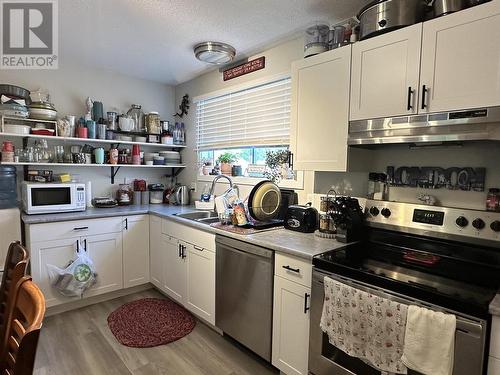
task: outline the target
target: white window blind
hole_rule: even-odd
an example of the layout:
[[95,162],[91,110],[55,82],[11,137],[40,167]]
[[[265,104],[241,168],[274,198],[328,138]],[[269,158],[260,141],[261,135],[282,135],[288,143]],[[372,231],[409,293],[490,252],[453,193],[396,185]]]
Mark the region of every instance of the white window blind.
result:
[[290,132],[291,78],[285,78],[248,89],[220,96],[199,101],[197,105],[197,144],[198,150],[263,145],[288,145]]

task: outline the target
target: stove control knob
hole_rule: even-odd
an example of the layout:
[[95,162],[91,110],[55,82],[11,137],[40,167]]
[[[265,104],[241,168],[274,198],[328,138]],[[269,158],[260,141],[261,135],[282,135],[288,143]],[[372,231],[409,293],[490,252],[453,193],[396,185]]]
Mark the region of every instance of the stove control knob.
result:
[[495,232],[500,232],[500,221],[497,220],[497,221],[492,222],[490,226],[491,229]]
[[476,218],[472,223],[472,225],[475,229],[480,230],[481,230],[485,227],[485,223],[482,219],[478,218]]
[[468,221],[465,217],[461,216],[456,219],[456,224],[460,227],[464,228],[464,227],[468,226],[469,222]]
[[381,210],[381,214],[386,218],[390,217],[391,216],[391,212],[390,209],[386,208],[384,208]]
[[377,216],[379,213],[379,209],[377,207],[373,206],[374,207],[371,207],[369,211],[372,216]]

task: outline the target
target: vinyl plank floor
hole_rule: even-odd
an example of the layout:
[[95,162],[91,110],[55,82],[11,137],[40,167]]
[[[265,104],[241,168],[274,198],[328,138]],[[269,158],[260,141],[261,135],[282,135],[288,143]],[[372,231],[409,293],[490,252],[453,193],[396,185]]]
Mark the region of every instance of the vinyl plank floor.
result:
[[228,338],[223,337],[201,322],[197,322],[195,329],[187,336],[170,344],[151,348],[130,348],[119,344],[107,326],[107,317],[111,312],[125,303],[142,298],[152,297],[165,298],[158,292],[152,289],[46,318],[41,333],[35,365],[34,375],[157,375],[277,375],[278,371],[255,355]]

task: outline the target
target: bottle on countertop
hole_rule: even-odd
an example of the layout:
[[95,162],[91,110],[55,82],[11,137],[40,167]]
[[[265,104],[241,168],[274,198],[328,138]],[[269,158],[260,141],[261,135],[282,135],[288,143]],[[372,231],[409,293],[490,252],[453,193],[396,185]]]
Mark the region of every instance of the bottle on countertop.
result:
[[500,211],[500,189],[498,188],[490,188],[488,192],[486,202],[486,210],[489,211]]

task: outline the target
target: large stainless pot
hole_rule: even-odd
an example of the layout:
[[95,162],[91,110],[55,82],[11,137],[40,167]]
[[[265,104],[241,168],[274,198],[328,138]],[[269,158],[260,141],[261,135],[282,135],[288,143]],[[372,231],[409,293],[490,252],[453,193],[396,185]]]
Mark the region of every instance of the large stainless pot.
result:
[[375,0],[363,8],[357,16],[360,21],[360,39],[364,39],[393,30],[414,24],[423,21],[427,3],[423,0]]
[[434,16],[437,17],[458,11],[464,9],[467,5],[465,0],[435,0],[433,3],[434,12]]

